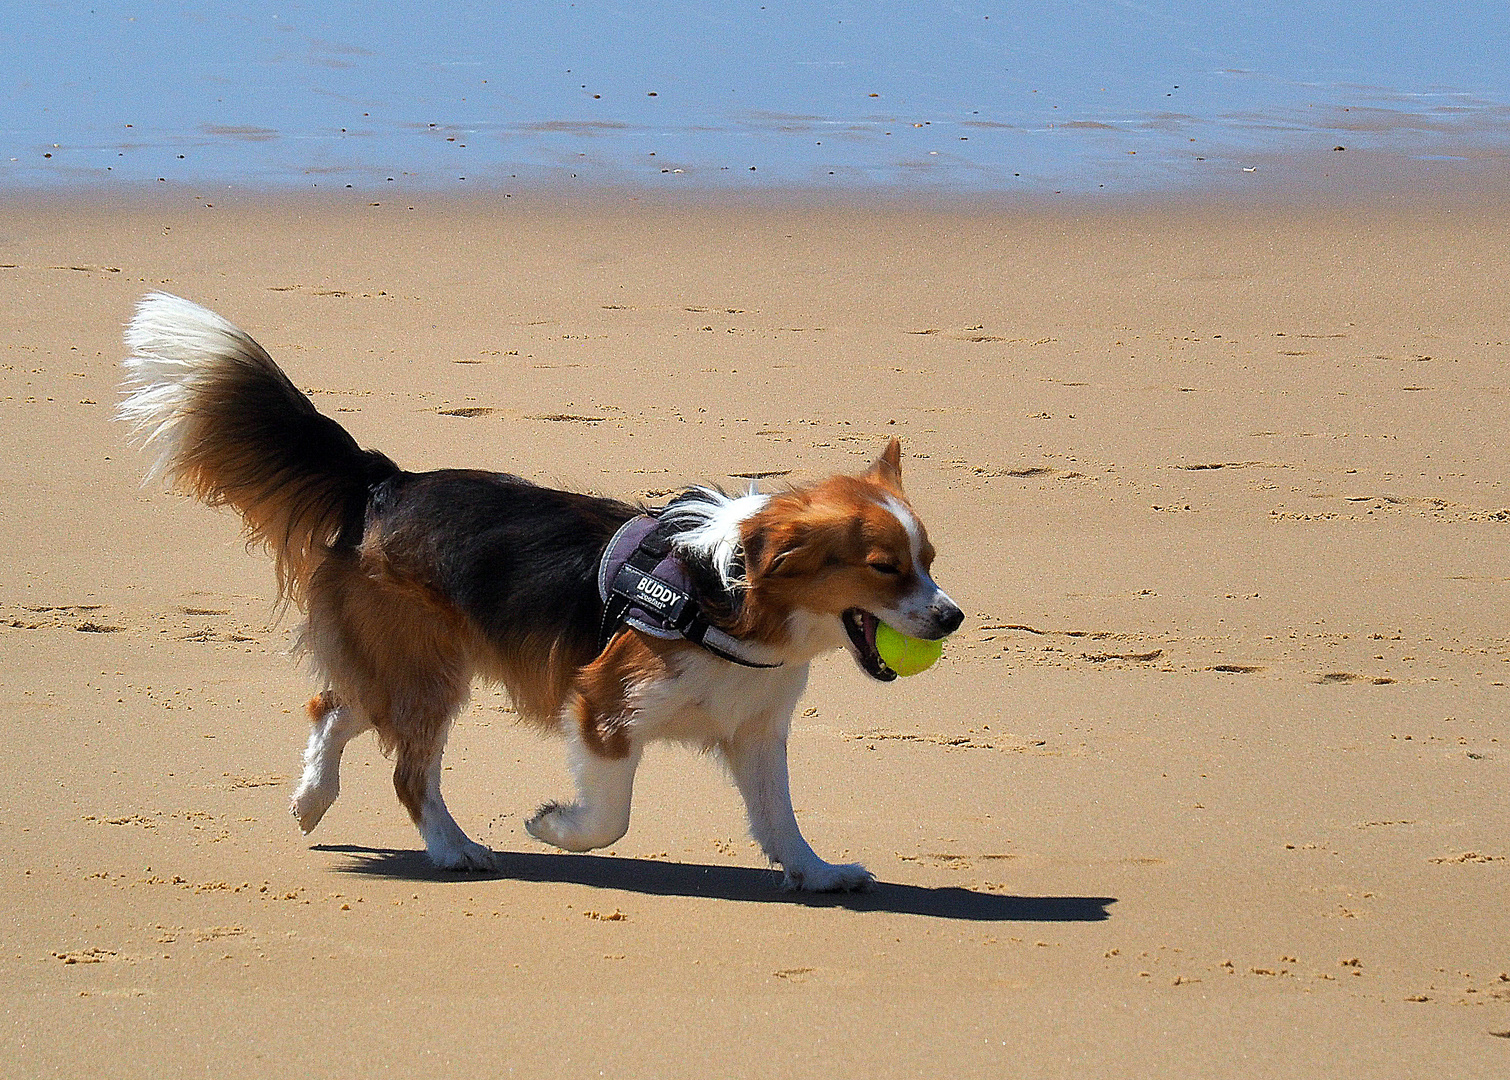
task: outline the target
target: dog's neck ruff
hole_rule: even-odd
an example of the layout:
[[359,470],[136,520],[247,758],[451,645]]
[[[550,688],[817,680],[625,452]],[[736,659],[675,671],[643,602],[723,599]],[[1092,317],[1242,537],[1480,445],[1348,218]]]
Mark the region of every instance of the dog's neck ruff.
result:
[[684,561],[673,549],[672,538],[678,530],[674,524],[646,514],[630,519],[615,534],[606,547],[599,566],[598,588],[605,606],[600,633],[600,647],[605,647],[621,624],[661,639],[685,638],[729,662],[752,668],[773,668],[781,666],[763,647],[736,638],[711,624],[700,602]]

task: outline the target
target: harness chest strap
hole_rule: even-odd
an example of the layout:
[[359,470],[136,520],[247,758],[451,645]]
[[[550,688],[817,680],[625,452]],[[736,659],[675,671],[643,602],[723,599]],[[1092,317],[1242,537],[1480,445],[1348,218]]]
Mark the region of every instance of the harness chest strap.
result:
[[707,621],[683,566],[672,552],[671,535],[656,518],[647,515],[629,519],[608,544],[599,567],[599,594],[605,605],[600,632],[600,648],[606,646],[621,623],[662,639],[684,638],[731,662],[747,667],[772,668],[782,665],[761,660],[757,648],[730,635]]

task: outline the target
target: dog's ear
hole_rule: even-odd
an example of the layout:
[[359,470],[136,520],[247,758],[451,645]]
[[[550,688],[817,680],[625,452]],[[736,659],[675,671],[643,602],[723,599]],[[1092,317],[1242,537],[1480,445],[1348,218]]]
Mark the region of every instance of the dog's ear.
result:
[[901,449],[899,439],[893,436],[880,456],[863,475],[863,478],[869,480],[898,494],[902,494],[901,473]]
[[848,512],[837,512],[825,502],[821,484],[818,489],[791,493],[783,498],[782,512],[758,523],[743,537],[746,577],[753,584],[761,580],[782,579],[816,574],[844,546],[846,537],[854,531],[859,522]]
[[767,525],[751,532],[744,540],[745,570],[747,578],[751,581],[780,576],[805,542],[807,531],[795,522],[785,522],[780,524]]

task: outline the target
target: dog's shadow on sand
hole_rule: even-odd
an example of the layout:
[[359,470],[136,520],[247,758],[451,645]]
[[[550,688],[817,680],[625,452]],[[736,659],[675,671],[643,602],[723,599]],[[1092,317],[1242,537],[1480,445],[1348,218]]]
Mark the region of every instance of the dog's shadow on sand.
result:
[[456,872],[434,869],[422,851],[372,848],[352,845],[312,845],[313,850],[348,856],[349,862],[337,869],[346,873],[399,880],[467,883],[492,880],[568,883],[649,895],[700,897],[759,903],[842,908],[863,912],[885,912],[971,921],[1093,922],[1109,919],[1108,906],[1117,900],[1110,897],[1054,896],[1023,896],[981,892],[958,887],[932,888],[879,881],[864,892],[815,894],[782,890],[776,870],[593,855],[534,852],[495,852],[496,868],[490,872]]

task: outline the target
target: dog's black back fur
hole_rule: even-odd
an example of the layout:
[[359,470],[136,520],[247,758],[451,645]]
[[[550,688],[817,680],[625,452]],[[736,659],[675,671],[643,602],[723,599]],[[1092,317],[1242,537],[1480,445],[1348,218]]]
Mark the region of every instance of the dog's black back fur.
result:
[[588,662],[596,654],[603,607],[595,580],[601,554],[617,528],[642,510],[628,503],[543,487],[513,475],[456,469],[421,473],[399,473],[375,487],[369,504],[367,530],[375,531],[384,549],[403,561],[394,567],[416,578],[465,613],[494,645],[517,646],[523,627],[533,637],[564,643],[575,653],[573,667]]

